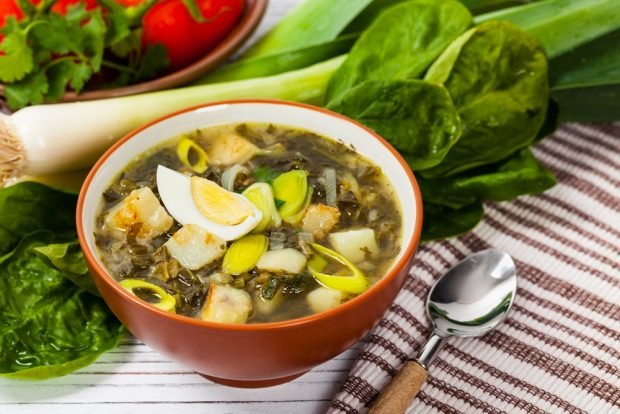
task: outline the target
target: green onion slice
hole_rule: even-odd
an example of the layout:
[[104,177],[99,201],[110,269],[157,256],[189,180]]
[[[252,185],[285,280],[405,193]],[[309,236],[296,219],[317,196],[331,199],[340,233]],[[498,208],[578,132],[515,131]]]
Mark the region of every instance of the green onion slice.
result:
[[[368,289],[369,283],[364,273],[360,270],[350,261],[340,254],[324,246],[314,243],[310,244],[316,253],[308,263],[308,269],[315,279],[322,285],[329,288],[352,294],[359,294]],[[333,275],[322,272],[328,264],[328,259],[341,264],[351,273],[347,275]]]
[[164,311],[175,313],[176,303],[175,298],[160,287],[154,284],[138,279],[125,279],[120,282],[120,286],[122,287],[137,297],[136,290],[141,290],[146,291],[150,294],[159,299],[159,301],[154,303],[150,302],[146,302]]
[[[207,170],[208,166],[208,157],[205,151],[194,141],[184,136],[177,145],[177,156],[182,163],[196,173],[201,174]],[[190,160],[190,153],[193,152],[196,158],[197,157],[193,164]]]

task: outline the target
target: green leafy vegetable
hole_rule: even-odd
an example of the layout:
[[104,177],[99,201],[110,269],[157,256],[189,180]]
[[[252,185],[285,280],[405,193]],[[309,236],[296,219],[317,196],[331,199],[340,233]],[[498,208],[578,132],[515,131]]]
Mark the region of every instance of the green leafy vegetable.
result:
[[[0,81],[9,83],[4,88],[10,108],[19,108],[31,103],[42,103],[47,99],[58,99],[69,84],[77,93],[82,89],[90,76],[99,71],[103,60],[104,40],[106,28],[100,9],[86,11],[84,3],[69,8],[65,17],[55,12],[44,15],[37,15],[32,21],[15,22],[4,29],[7,35],[0,48],[6,49],[6,54],[0,57],[0,68],[13,67],[13,74],[0,69]],[[7,40],[13,47],[7,49]],[[54,60],[53,55],[63,55]]]
[[14,18],[8,18],[7,27],[2,31],[7,34],[0,44],[0,51],[4,53],[0,57],[0,80],[7,82],[14,82],[22,79],[34,68],[34,61],[33,52],[28,46],[27,32],[17,28],[17,24]]
[[262,166],[255,169],[252,173],[253,176],[257,181],[262,182],[272,183],[274,179],[280,175],[281,173],[268,166]]
[[529,148],[524,148],[516,153],[506,160],[494,165],[490,165],[458,175],[451,177],[432,179],[418,178],[424,201],[447,206],[457,209],[482,200],[504,201],[513,199],[521,195],[539,193],[551,188],[555,183],[555,179],[551,171],[538,163]]
[[73,282],[77,286],[99,297],[99,293],[91,277],[79,244],[78,242],[61,243],[51,244],[34,248],[34,250],[49,259],[52,265],[65,274],[63,275]]
[[532,38],[518,28],[507,22],[489,21],[471,29],[450,45],[431,67],[426,75],[425,80],[446,85],[462,120],[463,135],[451,149],[440,165],[420,173],[427,177],[451,175],[477,166],[500,161],[518,149],[526,146],[533,142],[544,121],[549,98],[547,61],[542,47]]
[[75,231],[75,207],[77,200],[77,196],[72,194],[57,191],[40,184],[32,182],[26,182],[0,189],[0,256],[11,251],[25,234],[44,229],[59,233]]
[[312,276],[306,273],[301,273],[293,276],[289,275],[281,279],[281,283],[283,286],[282,290],[283,294],[288,295],[295,295],[300,294],[306,291],[310,285],[312,281]]
[[416,78],[421,75],[449,44],[471,25],[472,17],[468,10],[455,0],[411,0],[392,7],[379,16],[361,36],[352,49],[343,65],[339,68],[330,81],[325,99],[329,102],[337,99],[351,88],[367,80],[395,80]]
[[445,88],[441,86],[418,80],[402,80],[398,81],[369,81],[362,83],[346,92],[341,98],[330,104],[328,108],[355,119],[374,130],[386,139],[399,150],[412,154],[409,158],[410,164],[413,169],[429,168],[441,162],[461,134],[459,117]]
[[479,223],[483,216],[484,212],[482,203],[478,202],[468,205],[458,209],[454,209],[447,206],[424,202],[423,209],[424,219],[421,240],[425,242],[435,240],[451,237],[464,233],[471,230]]
[[272,300],[275,296],[280,286],[280,282],[278,277],[271,276],[264,285],[263,284],[260,290],[260,297],[265,300]]
[[44,379],[67,374],[92,362],[103,352],[116,346],[121,336],[122,327],[100,299],[76,287],[63,273],[47,264],[46,260],[35,252],[35,248],[56,242],[57,237],[53,232],[39,231],[26,236],[12,253],[3,257],[0,269],[0,376],[17,379]]
[[[140,38],[139,17],[153,4],[154,0],[147,0],[134,7],[124,7],[113,0],[102,0],[98,7],[87,11],[84,1],[68,7],[65,14],[49,10],[49,4],[31,8],[19,22],[11,17],[1,32],[6,35],[0,46],[0,82],[5,83],[3,92],[11,109],[18,109],[29,104],[37,104],[58,101],[68,89],[80,93],[95,74],[98,74],[98,86],[121,86],[151,78],[168,66],[167,52],[162,45],[150,46],[144,51]],[[104,61],[104,50],[108,51]]]
[[0,376],[17,379],[44,379],[66,374],[91,363],[103,352],[116,346],[124,329],[101,300],[82,288],[94,289],[77,243],[70,241],[75,239],[74,217],[76,196],[56,191],[35,183],[25,182],[0,190]]

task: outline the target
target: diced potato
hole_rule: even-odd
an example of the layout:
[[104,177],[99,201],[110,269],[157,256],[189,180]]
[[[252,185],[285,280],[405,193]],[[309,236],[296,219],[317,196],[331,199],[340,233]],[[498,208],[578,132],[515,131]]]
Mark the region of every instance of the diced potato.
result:
[[331,289],[324,287],[320,287],[307,294],[306,299],[308,305],[313,312],[317,313],[325,311],[340,305],[344,297],[343,293],[337,290]]
[[228,284],[232,282],[233,280],[232,276],[226,273],[221,272],[217,272],[208,276],[208,280],[214,283],[221,284]]
[[137,234],[137,239],[150,239],[158,236],[169,230],[173,223],[173,219],[161,205],[159,201],[150,188],[144,187],[132,191],[126,198],[110,209],[104,220],[103,228],[105,232],[112,233],[113,235],[120,236],[134,226],[140,224]]
[[256,266],[259,269],[277,273],[281,272],[291,274],[297,274],[303,271],[306,265],[307,259],[302,253],[295,249],[291,248],[284,248],[286,249],[271,250],[264,253],[259,260]]
[[323,204],[312,204],[307,209],[303,221],[303,231],[314,234],[315,239],[319,240],[326,236],[338,222],[340,218],[340,212],[338,208],[334,206],[330,206]]
[[254,307],[257,313],[263,315],[267,316],[273,314],[282,303],[284,300],[284,296],[280,288],[275,295],[271,300],[266,300],[262,298],[259,294],[255,295],[254,300]]
[[250,294],[244,290],[235,288],[225,285],[220,285],[212,283],[209,290],[208,296],[201,315],[202,320],[226,323],[242,324],[246,322],[252,309],[252,300]]
[[379,249],[375,237],[374,230],[367,228],[360,228],[362,229],[351,230],[333,233],[329,234],[329,241],[337,252],[341,254],[354,263],[365,261],[367,254],[374,256],[378,255]]
[[214,139],[211,144],[207,152],[210,164],[217,166],[227,166],[235,164],[243,164],[249,160],[258,152],[259,148],[247,140],[233,133],[225,133]]
[[172,257],[176,259],[182,266],[191,270],[196,270],[218,259],[223,256],[226,250],[226,241],[210,233],[196,225],[188,224],[175,233],[164,245]]

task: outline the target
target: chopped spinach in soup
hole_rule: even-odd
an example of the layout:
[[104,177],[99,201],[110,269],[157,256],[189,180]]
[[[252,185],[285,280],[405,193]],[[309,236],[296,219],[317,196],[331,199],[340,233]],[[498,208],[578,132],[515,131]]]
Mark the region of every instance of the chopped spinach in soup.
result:
[[141,299],[162,310],[209,321],[232,323],[260,323],[292,319],[328,310],[362,293],[385,274],[400,250],[401,212],[393,190],[380,168],[344,144],[303,130],[269,124],[240,124],[205,128],[177,137],[149,151],[126,167],[103,194],[95,235],[101,261],[123,287]]

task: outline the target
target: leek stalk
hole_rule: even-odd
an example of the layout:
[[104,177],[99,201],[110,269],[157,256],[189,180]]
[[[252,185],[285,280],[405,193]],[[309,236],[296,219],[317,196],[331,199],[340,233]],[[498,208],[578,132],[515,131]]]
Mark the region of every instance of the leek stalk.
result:
[[476,23],[491,20],[508,20],[539,40],[544,47],[549,58],[556,57],[590,41],[620,28],[620,0],[548,0],[522,6],[510,8],[482,15],[474,19]]
[[304,69],[269,77],[210,85],[196,86],[124,97],[93,101],[31,106],[20,110],[9,116],[0,114],[0,185],[23,174],[36,175],[46,175],[74,170],[92,165],[101,154],[115,141],[132,130],[164,115],[191,106],[221,100],[248,98],[262,98],[287,100],[317,104],[321,104],[327,83],[344,58],[338,57]]

